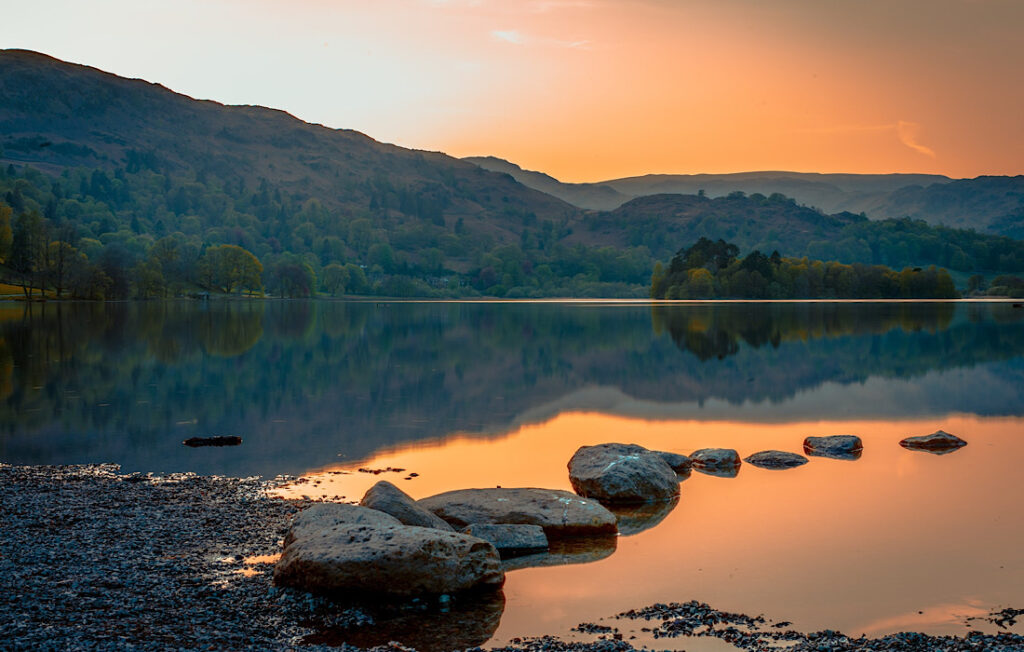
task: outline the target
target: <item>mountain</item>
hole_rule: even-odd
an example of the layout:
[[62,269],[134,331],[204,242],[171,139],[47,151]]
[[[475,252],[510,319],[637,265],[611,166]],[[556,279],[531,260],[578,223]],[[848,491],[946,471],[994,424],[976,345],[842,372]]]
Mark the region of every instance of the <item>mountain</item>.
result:
[[637,194],[625,194],[608,185],[592,183],[564,183],[544,173],[526,170],[512,163],[493,156],[484,156],[480,157],[467,157],[462,159],[488,170],[507,174],[524,185],[549,194],[581,208],[597,210],[611,210],[634,198]]
[[[282,111],[254,106],[227,106],[211,101],[199,101],[145,81],[122,78],[90,67],[66,63],[38,53],[21,50],[1,50],[0,61],[0,160],[57,174],[80,166],[110,173],[148,171],[170,178],[171,193],[190,183],[205,185],[212,179],[234,199],[262,186],[273,195],[281,194],[284,211],[315,197],[336,223],[362,217],[374,220],[374,226],[394,230],[426,222],[451,231],[462,217],[466,231],[500,241],[518,241],[521,220],[564,220],[578,213],[575,208],[551,196],[523,186],[507,175],[485,171],[477,166],[437,152],[416,151],[378,142],[359,132],[305,123]],[[170,218],[154,207],[135,212],[144,230],[150,230],[160,218],[168,231],[178,230],[179,217],[196,210],[174,211]]]
[[696,195],[702,191],[708,197],[723,197],[735,192],[785,195],[804,205],[817,208],[826,213],[850,212],[864,213],[871,219],[899,218],[906,217],[924,220],[932,224],[974,229],[1017,238],[1024,237],[1024,176],[988,176],[956,180],[940,175],[912,174],[827,174],[765,171],[729,174],[703,174],[685,175],[655,174],[589,183],[563,183],[543,173],[524,170],[515,164],[493,157],[472,157],[465,159],[486,169],[508,173],[521,183],[585,209],[612,211],[633,198],[662,194]]

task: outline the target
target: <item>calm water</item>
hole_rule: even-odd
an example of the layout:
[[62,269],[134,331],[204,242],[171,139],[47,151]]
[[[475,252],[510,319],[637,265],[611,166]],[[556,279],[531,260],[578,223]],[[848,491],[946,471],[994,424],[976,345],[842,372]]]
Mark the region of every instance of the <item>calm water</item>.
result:
[[[579,445],[621,440],[684,453],[706,446],[734,447],[744,456],[769,448],[797,451],[806,435],[857,434],[866,442],[864,456],[855,463],[815,458],[803,468],[775,473],[744,465],[736,479],[695,474],[683,483],[679,503],[656,514],[633,514],[615,549],[580,551],[572,565],[511,571],[502,598],[432,616],[428,627],[462,646],[543,633],[566,634],[571,626],[658,601],[699,599],[720,608],[791,621],[803,631],[830,628],[873,635],[910,629],[935,633],[966,632],[965,619],[999,607],[1024,607],[1024,524],[1018,504],[1024,485],[1019,472],[1024,446],[1024,311],[1005,303],[729,304],[675,305],[277,302],[2,305],[0,310],[0,461],[15,463],[118,462],[128,471],[191,471],[237,475],[305,474],[290,493],[358,498],[372,482],[387,477],[416,497],[474,485],[569,487],[565,463]],[[969,446],[945,457],[903,450],[898,440],[942,428],[968,440]],[[180,444],[186,437],[234,434],[245,438],[240,448],[190,449]],[[420,473],[373,476],[355,470],[390,466]]]

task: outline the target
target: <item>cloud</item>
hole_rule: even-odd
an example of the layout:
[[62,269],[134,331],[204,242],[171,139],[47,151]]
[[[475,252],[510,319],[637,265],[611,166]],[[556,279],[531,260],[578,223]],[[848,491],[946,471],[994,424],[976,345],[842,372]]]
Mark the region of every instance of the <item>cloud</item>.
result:
[[524,37],[518,30],[492,30],[491,35],[497,39],[509,43],[517,45],[522,45],[526,42]]
[[919,143],[917,138],[922,127],[917,123],[901,120],[895,123],[889,124],[863,125],[840,125],[810,128],[796,130],[800,133],[813,133],[826,134],[849,133],[878,132],[894,132],[901,144],[923,155],[935,158],[936,154],[934,150]]
[[902,120],[897,123],[896,128],[897,134],[901,143],[910,148],[924,155],[934,158],[936,157],[934,150],[917,142],[917,137],[921,127],[917,123],[907,122]]

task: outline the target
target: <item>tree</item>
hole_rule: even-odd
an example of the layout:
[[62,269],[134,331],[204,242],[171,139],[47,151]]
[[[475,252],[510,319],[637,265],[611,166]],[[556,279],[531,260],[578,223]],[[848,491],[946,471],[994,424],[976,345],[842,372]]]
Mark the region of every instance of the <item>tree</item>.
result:
[[6,263],[10,255],[13,237],[13,233],[11,225],[11,219],[13,215],[13,210],[7,205],[0,203],[0,263]]
[[45,250],[46,242],[46,225],[38,211],[33,210],[20,216],[14,228],[9,262],[9,266],[18,274],[20,283],[27,298],[31,298],[38,274],[44,264],[46,254]]
[[322,286],[325,291],[330,293],[332,296],[336,296],[339,292],[343,294],[349,281],[349,272],[345,266],[333,262],[322,269]]
[[263,286],[261,279],[263,267],[259,260],[250,252],[236,245],[221,245],[208,248],[198,262],[200,282],[208,289],[214,289],[230,294],[236,290],[261,291]]

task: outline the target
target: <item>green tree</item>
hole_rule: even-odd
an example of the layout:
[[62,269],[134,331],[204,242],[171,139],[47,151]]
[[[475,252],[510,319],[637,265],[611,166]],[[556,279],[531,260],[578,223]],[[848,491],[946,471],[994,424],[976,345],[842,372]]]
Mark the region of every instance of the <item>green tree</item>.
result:
[[322,273],[322,286],[324,291],[329,292],[331,296],[335,296],[339,293],[344,293],[349,282],[349,270],[344,266],[336,263],[332,263],[323,268]]
[[261,277],[263,268],[258,258],[244,248],[234,245],[220,245],[208,248],[198,262],[199,277],[208,289],[215,289],[228,294],[233,292],[246,290],[251,292],[262,291]]

